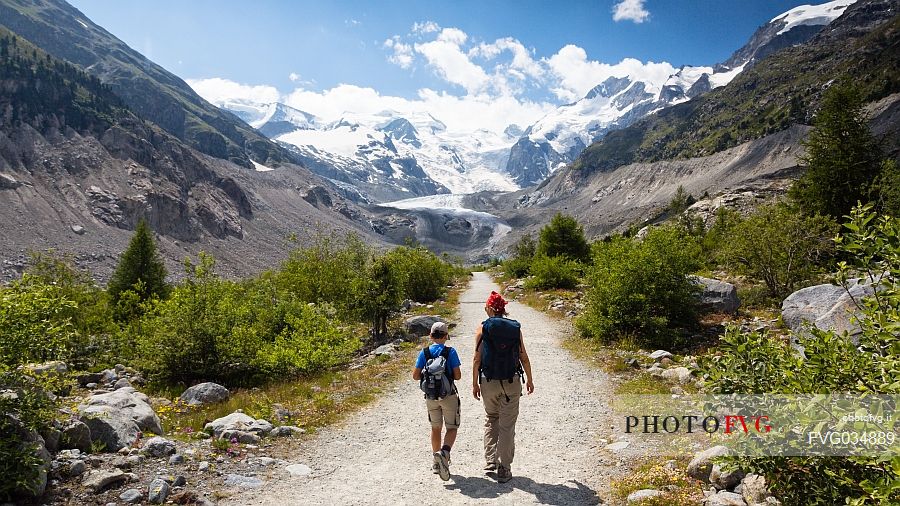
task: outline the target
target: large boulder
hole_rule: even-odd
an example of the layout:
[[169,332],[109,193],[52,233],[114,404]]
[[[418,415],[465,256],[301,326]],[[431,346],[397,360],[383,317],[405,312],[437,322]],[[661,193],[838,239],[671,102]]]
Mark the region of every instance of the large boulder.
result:
[[182,401],[190,405],[201,405],[222,402],[226,401],[230,396],[229,390],[223,386],[212,382],[204,382],[189,388],[179,397]]
[[703,451],[695,455],[688,465],[686,471],[689,476],[698,480],[708,483],[713,464],[715,458],[727,455],[728,451],[726,447],[719,445]]
[[117,451],[124,447],[130,446],[137,438],[139,432],[151,432],[157,434],[164,434],[160,420],[150,405],[148,397],[130,387],[126,387],[115,391],[91,396],[77,408],[82,420],[90,430],[92,441],[101,441],[105,446],[106,451]]
[[22,370],[32,376],[45,376],[60,377],[65,375],[68,371],[68,365],[61,361],[53,361],[49,362],[36,364],[29,364],[22,366]]
[[447,323],[444,319],[436,315],[421,315],[409,318],[405,322],[405,328],[407,332],[417,337],[429,335],[433,324],[440,321]]
[[73,419],[65,422],[61,426],[61,433],[59,444],[59,448],[63,450],[76,449],[86,453],[91,450],[91,433],[89,428],[82,420]]
[[691,276],[691,278],[696,284],[700,286],[701,291],[698,295],[700,307],[709,312],[733,314],[736,313],[740,305],[736,287],[732,284],[719,280],[697,276]]
[[822,330],[833,330],[839,333],[848,332],[854,344],[858,344],[858,335],[861,328],[852,320],[861,314],[853,299],[857,301],[874,294],[874,289],[871,283],[865,283],[858,279],[848,280],[848,288],[830,284],[817,285],[801,289],[793,293],[782,302],[782,318],[785,324],[793,331],[797,332],[803,330],[805,326],[810,325]]

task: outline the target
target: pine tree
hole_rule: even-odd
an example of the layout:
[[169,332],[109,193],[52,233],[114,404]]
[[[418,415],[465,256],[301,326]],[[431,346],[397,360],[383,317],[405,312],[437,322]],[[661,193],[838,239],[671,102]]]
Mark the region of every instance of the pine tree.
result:
[[548,225],[542,228],[540,232],[537,253],[549,257],[562,256],[574,261],[587,262],[590,258],[590,247],[586,240],[582,226],[573,217],[557,213]]
[[826,91],[812,131],[804,144],[808,153],[800,159],[807,171],[792,188],[791,194],[807,214],[824,214],[839,219],[848,214],[858,201],[866,201],[869,187],[880,172],[880,159],[878,145],[868,128],[864,114],[862,97],[856,88],[847,84],[836,84]]
[[158,253],[152,233],[145,220],[141,220],[138,224],[127,249],[122,253],[117,267],[108,284],[108,292],[113,307],[117,307],[123,293],[130,291],[136,293],[141,302],[154,298],[164,298],[168,295],[170,287],[165,280],[167,273],[165,266]]

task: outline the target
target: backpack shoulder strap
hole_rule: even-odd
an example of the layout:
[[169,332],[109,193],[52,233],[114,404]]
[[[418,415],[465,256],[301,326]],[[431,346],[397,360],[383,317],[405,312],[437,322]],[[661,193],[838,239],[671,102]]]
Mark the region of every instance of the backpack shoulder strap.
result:
[[426,345],[424,349],[423,348],[423,352],[426,362],[431,359],[434,358],[431,354],[430,349],[430,345]]
[[449,359],[449,355],[453,347],[445,346],[439,355],[444,357],[445,359]]

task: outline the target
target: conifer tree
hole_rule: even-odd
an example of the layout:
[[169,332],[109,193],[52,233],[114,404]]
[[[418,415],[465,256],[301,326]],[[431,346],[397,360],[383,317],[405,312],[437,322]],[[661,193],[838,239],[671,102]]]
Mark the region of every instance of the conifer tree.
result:
[[880,171],[880,156],[878,146],[867,125],[863,110],[863,100],[858,90],[850,84],[835,84],[825,92],[820,110],[815,119],[815,127],[804,144],[808,153],[800,159],[807,171],[792,188],[791,194],[806,213],[828,215],[839,220],[845,215],[860,201],[866,201],[870,186]]
[[108,292],[112,305],[116,307],[123,293],[127,291],[132,291],[138,296],[140,303],[154,297],[164,298],[168,295],[170,287],[165,280],[167,273],[164,263],[158,253],[152,233],[146,221],[142,219],[138,224],[127,249],[122,253],[117,267],[108,284]]
[[550,223],[540,230],[537,254],[549,257],[562,256],[574,261],[586,262],[590,261],[590,247],[585,238],[583,228],[574,217],[557,213],[553,218]]

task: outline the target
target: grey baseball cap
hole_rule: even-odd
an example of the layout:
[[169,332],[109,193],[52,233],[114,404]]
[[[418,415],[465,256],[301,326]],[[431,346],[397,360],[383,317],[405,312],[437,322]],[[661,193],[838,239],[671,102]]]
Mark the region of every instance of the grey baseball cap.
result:
[[433,324],[431,328],[430,335],[434,336],[439,334],[442,335],[449,335],[449,331],[447,323],[438,321]]

